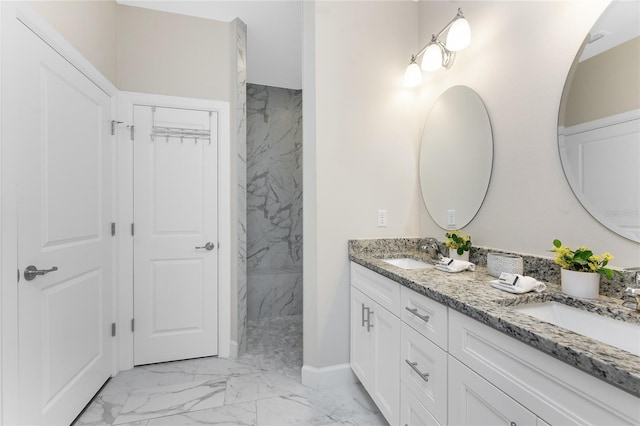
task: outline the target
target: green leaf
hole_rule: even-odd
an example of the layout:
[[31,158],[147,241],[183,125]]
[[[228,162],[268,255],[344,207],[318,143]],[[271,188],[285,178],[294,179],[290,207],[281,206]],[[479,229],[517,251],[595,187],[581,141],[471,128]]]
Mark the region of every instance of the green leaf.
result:
[[594,254],[589,250],[585,251],[576,251],[574,255],[574,259],[587,260]]
[[580,265],[587,265],[588,263],[588,261],[582,258],[578,257],[574,257],[573,262]]
[[613,273],[610,269],[602,268],[598,271],[601,275],[604,275],[607,279],[611,279],[613,277]]
[[556,239],[554,239],[553,244],[556,248],[557,248],[561,247],[562,244],[560,240]]

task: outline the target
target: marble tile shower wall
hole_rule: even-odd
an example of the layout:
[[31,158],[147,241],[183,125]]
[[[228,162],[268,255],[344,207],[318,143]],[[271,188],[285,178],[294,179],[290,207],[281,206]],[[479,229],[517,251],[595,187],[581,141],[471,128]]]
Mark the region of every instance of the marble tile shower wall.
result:
[[252,320],[302,314],[302,91],[249,84],[247,88],[247,308],[247,319]]
[[246,336],[247,326],[247,271],[246,256],[247,252],[246,241],[246,205],[247,201],[246,178],[246,149],[247,129],[246,62],[247,30],[246,24],[239,19],[235,19],[233,23],[235,27],[236,53],[236,76],[235,80],[236,86],[236,130],[236,144],[237,156],[236,160],[237,186],[237,255],[236,283],[237,297],[237,343],[238,355],[245,353],[247,344]]

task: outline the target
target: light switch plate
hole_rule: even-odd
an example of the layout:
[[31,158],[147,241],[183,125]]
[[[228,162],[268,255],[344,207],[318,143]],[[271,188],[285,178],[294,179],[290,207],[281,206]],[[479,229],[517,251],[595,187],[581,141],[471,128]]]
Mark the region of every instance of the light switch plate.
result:
[[377,213],[377,226],[380,227],[386,227],[387,225],[387,210],[378,210]]
[[456,210],[454,209],[451,209],[447,210],[447,225],[450,226],[455,226],[456,224]]

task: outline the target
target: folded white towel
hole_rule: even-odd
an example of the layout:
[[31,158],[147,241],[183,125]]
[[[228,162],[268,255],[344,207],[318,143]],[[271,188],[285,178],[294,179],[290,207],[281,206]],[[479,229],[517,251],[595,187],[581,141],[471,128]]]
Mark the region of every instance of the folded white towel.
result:
[[435,268],[441,271],[448,272],[459,272],[467,270],[475,271],[476,265],[470,262],[443,257],[440,259],[439,263],[435,265]]
[[520,294],[532,291],[541,292],[547,288],[545,284],[536,280],[532,277],[524,276],[517,274],[511,274],[502,272],[498,280],[494,280],[490,282],[492,287],[505,291]]

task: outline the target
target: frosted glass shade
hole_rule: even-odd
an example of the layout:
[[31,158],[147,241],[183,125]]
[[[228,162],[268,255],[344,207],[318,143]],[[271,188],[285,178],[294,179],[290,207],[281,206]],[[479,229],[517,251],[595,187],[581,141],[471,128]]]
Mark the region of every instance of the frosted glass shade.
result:
[[405,72],[404,79],[404,85],[407,87],[414,87],[422,82],[422,72],[420,68],[416,62],[410,63]]
[[443,59],[443,52],[440,46],[434,43],[428,46],[424,52],[423,59],[421,64],[421,68],[426,71],[436,71],[442,67]]
[[446,41],[446,48],[451,51],[458,51],[463,49],[469,46],[471,40],[470,29],[468,22],[465,18],[459,18],[452,24],[448,31]]

